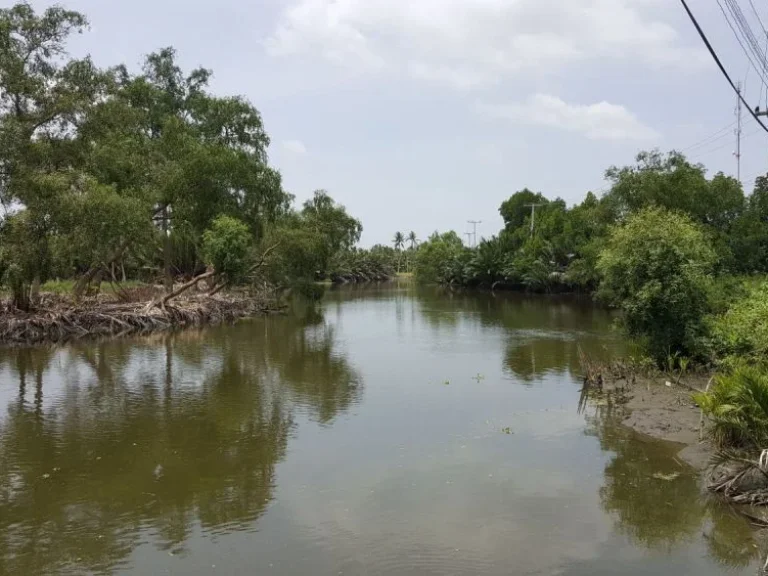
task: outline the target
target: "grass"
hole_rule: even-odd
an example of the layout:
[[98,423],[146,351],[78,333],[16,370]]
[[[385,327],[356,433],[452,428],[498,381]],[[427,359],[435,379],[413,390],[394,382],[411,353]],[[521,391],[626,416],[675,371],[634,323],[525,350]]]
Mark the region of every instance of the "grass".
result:
[[[40,292],[43,293],[66,295],[72,294],[75,284],[75,280],[50,280],[41,285]],[[128,280],[119,284],[124,289],[128,289],[146,286],[148,285],[140,281],[132,280]],[[114,286],[108,282],[102,282],[101,287],[102,293],[110,294],[114,294],[116,291]],[[4,286],[0,288],[0,297],[6,297],[10,296],[10,292]]]

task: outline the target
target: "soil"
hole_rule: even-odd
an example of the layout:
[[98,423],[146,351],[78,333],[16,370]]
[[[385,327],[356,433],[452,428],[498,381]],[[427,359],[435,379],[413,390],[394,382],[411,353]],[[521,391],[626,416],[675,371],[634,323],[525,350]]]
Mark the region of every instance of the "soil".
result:
[[661,375],[657,377],[639,378],[623,392],[623,402],[626,413],[623,421],[624,425],[642,434],[661,440],[678,444],[681,448],[676,457],[702,472],[707,468],[713,454],[713,449],[707,441],[700,439],[701,413],[690,396],[697,391],[703,391],[706,387],[709,377],[689,377],[678,383]]

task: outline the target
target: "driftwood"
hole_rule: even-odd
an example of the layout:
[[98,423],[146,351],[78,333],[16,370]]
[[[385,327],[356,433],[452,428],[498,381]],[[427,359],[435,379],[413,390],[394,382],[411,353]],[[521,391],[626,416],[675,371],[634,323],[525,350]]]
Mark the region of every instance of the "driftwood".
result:
[[204,273],[197,276],[161,298],[149,302],[146,307],[145,312],[149,312],[153,308],[159,306],[164,309],[169,301],[179,296],[196,285],[196,284],[205,279],[213,277],[215,273],[213,270],[209,270]]
[[[278,242],[264,250],[259,261],[251,266],[246,273],[246,276],[251,276],[266,263],[268,257],[275,249],[279,247],[280,243]],[[208,296],[213,296],[219,293],[223,289],[230,285],[230,279],[225,278],[224,280],[214,285],[212,289],[208,292]]]

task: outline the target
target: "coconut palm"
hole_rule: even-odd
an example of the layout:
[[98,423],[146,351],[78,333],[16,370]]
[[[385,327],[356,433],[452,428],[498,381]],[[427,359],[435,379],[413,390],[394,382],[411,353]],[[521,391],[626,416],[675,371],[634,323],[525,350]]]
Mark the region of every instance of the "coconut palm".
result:
[[393,241],[395,249],[398,253],[397,264],[397,272],[400,273],[400,263],[401,257],[400,253],[405,243],[405,238],[402,232],[397,231],[395,235]]
[[418,245],[417,234],[413,231],[411,231],[408,236],[407,240],[410,244],[410,248],[413,249]]
[[405,238],[403,234],[403,233],[398,231],[395,235],[393,241],[393,245],[394,243],[395,250],[401,250],[404,246],[405,242]]

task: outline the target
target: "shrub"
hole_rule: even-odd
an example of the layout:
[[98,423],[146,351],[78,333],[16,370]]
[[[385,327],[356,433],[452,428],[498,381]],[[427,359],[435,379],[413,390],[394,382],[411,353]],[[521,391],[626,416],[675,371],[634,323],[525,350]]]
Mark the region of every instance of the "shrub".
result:
[[218,217],[212,222],[211,226],[203,235],[203,252],[207,261],[214,269],[217,275],[224,276],[232,283],[241,280],[247,269],[247,261],[251,237],[248,227],[241,221],[232,217],[223,215]]
[[701,230],[686,216],[657,208],[650,208],[630,217],[624,226],[614,228],[598,259],[597,266],[601,279],[598,295],[623,311],[623,322],[630,335],[645,339],[650,353],[659,364],[671,353],[678,352],[687,356],[698,354],[708,308],[707,294],[708,276],[715,262],[715,255]]
[[768,442],[768,375],[755,367],[740,366],[730,374],[717,376],[713,388],[707,393],[695,394],[694,398],[705,414],[711,418],[712,424],[709,432],[713,441],[718,447],[753,448],[763,448]]
[[462,241],[455,232],[449,232],[441,235],[435,233],[419,247],[416,258],[415,269],[415,276],[418,281],[424,283],[450,283],[454,281],[461,282],[471,254],[463,245]]
[[715,354],[727,360],[736,356],[751,362],[764,362],[768,357],[768,282],[765,282],[750,290],[745,297],[738,300],[723,314],[714,318],[711,323],[712,340]]

